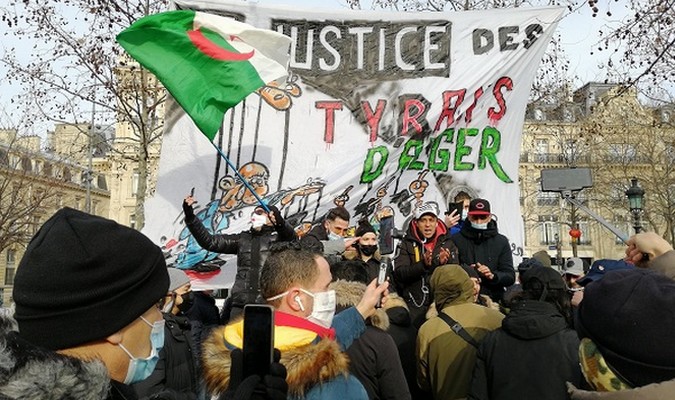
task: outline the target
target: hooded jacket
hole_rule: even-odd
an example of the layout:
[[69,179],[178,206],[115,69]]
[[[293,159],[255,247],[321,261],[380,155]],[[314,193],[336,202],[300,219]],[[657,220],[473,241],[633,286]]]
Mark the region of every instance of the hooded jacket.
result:
[[[417,339],[418,367],[418,384],[424,390],[432,393],[434,399],[448,400],[465,398],[468,392],[475,362],[477,349],[455,333],[445,321],[437,316],[429,319],[420,328]],[[458,265],[446,265],[436,269],[431,278],[431,282],[436,308],[448,315],[461,324],[468,333],[479,343],[488,332],[500,327],[503,315],[496,310],[473,303],[473,283],[466,272]]]
[[568,327],[564,317],[553,303],[530,300],[515,301],[510,312],[502,322],[502,327],[486,336],[480,346],[468,399],[494,400],[546,398],[548,400],[567,399],[566,381],[579,385],[582,381],[578,354],[579,340],[576,332]]
[[[328,330],[304,319],[276,311],[275,315],[274,346],[281,351],[281,363],[286,367],[289,398],[310,400],[342,398],[347,399],[368,399],[367,394],[362,384],[353,376],[349,374],[349,358],[342,350],[339,343],[330,337]],[[240,319],[220,329],[215,330],[203,344],[202,357],[205,381],[210,393],[221,393],[226,390],[229,382],[231,363],[230,350],[236,347],[241,348],[243,344],[243,319]],[[348,340],[345,346],[350,346],[353,340]]]
[[451,240],[457,248],[459,255],[459,263],[468,265],[479,263],[487,266],[495,276],[491,281],[483,278],[481,282],[481,293],[490,296],[495,302],[502,299],[505,288],[515,284],[515,273],[512,254],[508,239],[504,235],[498,234],[497,223],[493,220],[488,223],[487,229],[483,230],[476,229],[469,223],[464,224],[460,232],[451,236]]
[[417,367],[416,344],[417,330],[413,325],[406,302],[399,296],[395,293],[390,293],[387,301],[382,308],[386,313],[389,321],[389,325],[386,331],[393,339],[396,344],[407,384],[412,399],[425,399],[429,397],[421,390],[417,384]]
[[[17,325],[14,319],[0,315],[0,399],[9,399],[54,400],[59,399],[96,400],[137,399],[136,394],[130,386],[111,380],[104,364],[97,360],[87,361],[67,356],[35,346],[21,338],[17,330]],[[152,399],[168,399],[173,397],[165,397],[160,393]]]
[[449,250],[451,255],[446,264],[457,263],[457,248],[449,239],[445,225],[439,219],[433,240],[432,266],[426,266],[424,262],[425,245],[428,241],[420,237],[416,220],[412,220],[404,237],[399,244],[399,254],[395,260],[393,276],[395,280],[396,289],[401,297],[405,300],[410,308],[424,308],[424,313],[432,301],[430,293],[425,293],[428,289],[429,279],[435,268],[440,265],[439,254],[441,247]]
[[259,231],[252,229],[236,234],[220,234],[212,235],[198,218],[192,216],[185,219],[186,225],[199,245],[206,250],[223,254],[237,254],[237,271],[234,284],[231,290],[232,305],[236,307],[242,307],[247,304],[258,303],[264,303],[260,296],[258,284],[260,269],[267,257],[270,246],[273,242],[291,241],[297,238],[294,229],[286,222],[275,227],[265,226]]
[[[366,331],[349,346],[346,352],[350,360],[349,371],[362,383],[368,394],[368,399],[392,399],[409,400],[411,396],[408,388],[396,345],[393,339],[386,331],[389,327],[389,318],[384,310],[380,308],[366,322]],[[358,282],[338,280],[330,284],[330,289],[335,290],[338,310],[357,305],[366,289],[366,285]]]

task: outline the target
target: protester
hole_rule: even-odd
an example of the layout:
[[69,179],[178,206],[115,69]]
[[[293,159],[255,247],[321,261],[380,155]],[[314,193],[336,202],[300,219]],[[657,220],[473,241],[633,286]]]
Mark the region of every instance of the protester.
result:
[[[422,390],[432,393],[434,399],[441,400],[463,399],[467,395],[476,358],[476,347],[489,331],[499,328],[503,317],[501,313],[493,309],[475,304],[473,294],[473,283],[466,272],[458,265],[445,265],[435,269],[431,279],[431,286],[438,315],[426,321],[420,328],[417,339],[418,363],[418,383]],[[445,321],[448,316],[454,321]]]
[[[46,221],[29,243],[17,269],[13,291],[16,323],[8,318],[0,318],[0,399],[135,399],[136,395],[129,385],[147,378],[152,373],[163,345],[164,322],[157,304],[167,293],[169,278],[161,249],[139,232],[110,220],[64,207]],[[157,395],[157,399],[170,398]]]
[[196,200],[190,195],[185,198],[183,205],[186,225],[198,244],[206,250],[226,254],[237,254],[237,271],[235,281],[230,292],[232,299],[232,306],[230,318],[240,315],[245,304],[265,302],[260,296],[258,284],[260,269],[266,259],[270,245],[276,242],[291,241],[297,239],[295,232],[291,226],[284,221],[278,209],[273,206],[269,206],[270,212],[266,212],[262,206],[256,206],[251,216],[251,229],[235,234],[211,234],[195,215],[192,206]]
[[[602,279],[608,272],[617,270],[634,269],[637,267],[623,260],[600,259],[593,262],[593,263],[586,274],[576,280],[576,284],[583,288],[592,282]],[[583,299],[584,294],[584,290],[578,290],[573,293],[571,302],[574,307],[577,307]]]
[[577,282],[581,277],[585,275],[584,265],[583,260],[577,257],[572,257],[574,258],[569,258],[565,264],[565,269],[561,272],[568,290],[573,292],[582,289],[582,286]]
[[451,239],[459,251],[459,263],[474,267],[481,276],[481,292],[491,297],[493,301],[501,302],[505,289],[515,283],[515,274],[512,254],[508,239],[504,236],[498,233],[496,221],[492,219],[490,204],[487,200],[478,198],[471,201],[468,213],[468,222],[459,233],[452,235]]
[[[355,235],[359,238],[354,244],[354,250],[346,250],[343,255],[343,260],[355,262],[365,271],[368,283],[378,277],[380,269],[384,260],[379,252],[378,241],[378,237],[372,225],[366,220],[361,220],[357,226]],[[390,263],[385,262],[386,270],[386,279],[393,281],[393,277],[391,269]],[[334,270],[333,266],[343,263],[331,264],[331,270]]]
[[414,211],[414,220],[411,221],[405,236],[399,244],[399,253],[395,260],[394,269],[394,278],[397,290],[406,302],[409,309],[413,324],[417,329],[424,322],[426,313],[433,300],[429,290],[429,280],[436,268],[440,265],[458,262],[456,248],[447,235],[447,228],[438,218],[438,206],[434,203],[425,203]]
[[446,213],[444,221],[446,225],[449,229],[449,236],[460,232],[467,219],[468,215],[468,211],[471,199],[472,199],[470,195],[464,191],[460,191],[455,195],[454,200],[455,203],[462,203],[463,207],[462,213],[459,215],[455,215]]
[[572,399],[671,399],[675,390],[675,343],[672,334],[675,330],[675,281],[659,272],[646,269],[610,271],[600,280],[586,285],[584,299],[579,306],[575,325],[581,339],[579,350],[582,371],[586,380],[595,391],[608,393],[595,393],[578,389],[570,384],[569,391]]
[[185,310],[189,309],[192,304],[192,296],[190,281],[185,272],[176,268],[168,268],[170,282],[168,292],[162,303],[162,312],[165,323],[164,332],[164,345],[159,354],[157,365],[149,377],[133,385],[134,389],[139,397],[149,397],[157,393],[167,390],[173,390],[175,400],[191,400],[199,398],[206,399],[200,388],[200,372],[198,360],[195,358],[196,350],[192,337],[190,321],[184,314]]
[[[366,390],[369,399],[412,399],[408,388],[396,345],[393,339],[386,331],[390,326],[388,314],[382,309],[377,309],[373,315],[366,320],[366,331],[345,350],[350,359],[349,370],[363,385]],[[365,291],[367,283],[372,281],[360,264],[353,263],[341,263],[331,269],[333,281],[328,288],[335,291],[336,295],[337,312],[357,305]]]
[[[348,372],[348,357],[342,352],[366,330],[364,320],[375,312],[375,306],[380,298],[386,304],[388,282],[376,287],[376,280],[370,283],[359,303],[335,315],[335,292],[327,289],[332,279],[328,262],[321,256],[290,244],[269,256],[261,272],[260,281],[261,293],[275,309],[274,344],[281,352],[281,363],[286,367],[289,396],[310,399],[366,399],[367,395],[363,385]],[[217,331],[205,342],[203,358],[206,382],[211,392],[220,393],[226,389],[230,375],[231,349],[242,348],[242,320],[237,320]]]
[[390,293],[387,303],[383,307],[389,319],[389,326],[386,330],[388,334],[392,337],[396,345],[410,395],[413,400],[424,400],[429,398],[429,394],[421,390],[417,383],[417,363],[416,346],[417,328],[413,326],[406,302],[397,293]]
[[571,325],[572,315],[570,301],[564,281],[558,272],[550,267],[532,268],[522,276],[522,291],[512,304],[510,311],[503,320],[501,328],[487,334],[480,345],[473,373],[468,399],[479,400],[509,400],[530,399],[567,400],[566,381],[578,386],[582,381],[578,354],[579,340]]
[[317,253],[321,253],[328,261],[330,266],[339,261],[346,250],[354,250],[353,246],[359,239],[358,235],[352,238],[346,238],[347,232],[349,228],[350,213],[342,205],[329,210],[326,216],[322,222],[316,225],[305,235],[301,239],[303,246]]
[[[513,300],[517,298],[521,294],[522,290],[521,280],[525,273],[531,269],[545,266],[541,261],[541,257],[533,257],[525,259],[517,266],[517,276],[516,283],[507,288],[504,294],[501,304],[502,311],[507,314],[511,307]],[[550,268],[550,259],[548,268]]]
[[671,244],[654,232],[643,232],[635,235],[628,240],[625,260],[640,267],[646,267],[664,274],[672,279],[675,279],[675,252]]

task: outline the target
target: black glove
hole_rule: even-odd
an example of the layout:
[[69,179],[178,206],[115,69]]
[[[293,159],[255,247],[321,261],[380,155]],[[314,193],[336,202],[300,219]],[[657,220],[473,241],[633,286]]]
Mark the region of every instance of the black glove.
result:
[[280,227],[284,226],[284,220],[279,210],[276,206],[272,205],[270,206],[268,206],[268,207],[270,211],[273,215],[274,216],[275,224],[276,227]]
[[194,212],[192,205],[188,205],[188,203],[184,200],[182,204],[183,211],[186,219],[190,219],[194,218],[195,215]]
[[264,376],[263,383],[266,389],[267,399],[274,400],[283,400],[287,399],[288,387],[286,380],[287,372],[285,366],[279,362],[281,354],[278,349],[274,349],[274,362],[270,365],[270,369],[268,374]]
[[233,349],[231,353],[230,381],[227,389],[219,398],[219,400],[284,400],[287,398],[288,386],[286,382],[286,370],[284,366],[279,363],[280,355],[280,351],[274,348],[274,361],[270,366],[270,372],[262,378],[256,374],[243,379],[243,352],[239,349]]

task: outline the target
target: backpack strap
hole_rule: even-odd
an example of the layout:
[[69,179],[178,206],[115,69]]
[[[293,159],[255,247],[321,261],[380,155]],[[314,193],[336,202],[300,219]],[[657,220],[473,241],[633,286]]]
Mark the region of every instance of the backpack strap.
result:
[[452,318],[448,315],[442,312],[439,312],[438,315],[441,319],[449,325],[452,331],[477,349],[479,347],[479,343],[467,332],[461,324]]

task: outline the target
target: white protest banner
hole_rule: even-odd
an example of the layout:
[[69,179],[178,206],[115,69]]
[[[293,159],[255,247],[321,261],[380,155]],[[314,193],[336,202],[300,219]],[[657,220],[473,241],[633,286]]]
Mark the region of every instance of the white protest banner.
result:
[[[375,226],[383,215],[394,215],[397,228],[406,227],[416,206],[435,201],[443,212],[459,191],[490,200],[500,231],[510,239],[515,262],[522,256],[523,226],[519,204],[518,166],[524,115],[532,80],[562,12],[563,8],[522,8],[452,13],[404,13],[342,10],[326,11],[263,7],[254,3],[223,1],[182,1],[178,6],[232,17],[257,27],[274,30],[292,37],[290,79],[284,86],[264,86],[226,114],[221,131],[214,141],[267,203],[279,207],[284,217],[302,232],[336,205],[345,205],[352,214],[352,224],[365,217]],[[187,270],[199,263],[218,261],[220,256],[201,249],[184,227],[181,202],[194,186],[198,215],[212,233],[235,233],[250,228],[250,216],[256,201],[180,108],[168,107],[156,192],[146,203],[146,234],[165,248],[168,263]]]

